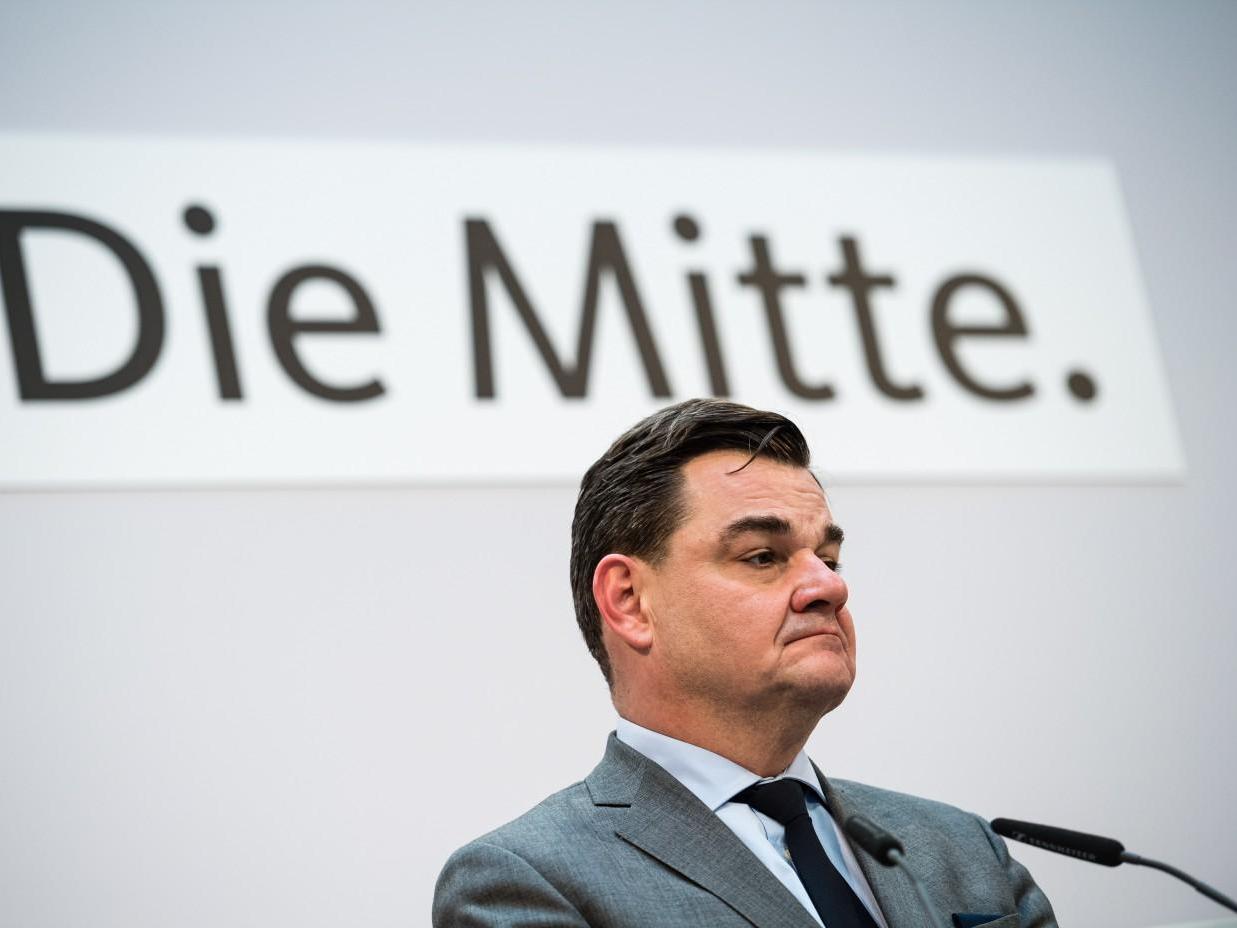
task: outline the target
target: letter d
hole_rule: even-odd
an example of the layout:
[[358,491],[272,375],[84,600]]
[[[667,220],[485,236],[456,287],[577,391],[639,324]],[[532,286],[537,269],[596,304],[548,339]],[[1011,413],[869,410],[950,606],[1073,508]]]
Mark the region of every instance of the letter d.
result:
[[[153,273],[134,245],[114,230],[94,221],[72,214],[53,212],[0,210],[0,271],[21,400],[80,399],[97,398],[124,390],[143,378],[153,366],[160,353],[165,330],[162,303]],[[88,236],[109,249],[122,263],[133,285],[138,313],[138,337],[132,352],[124,364],[106,376],[88,380],[68,381],[49,381],[44,373],[36,332],[23,255],[19,237],[23,230],[33,228],[66,230]]]

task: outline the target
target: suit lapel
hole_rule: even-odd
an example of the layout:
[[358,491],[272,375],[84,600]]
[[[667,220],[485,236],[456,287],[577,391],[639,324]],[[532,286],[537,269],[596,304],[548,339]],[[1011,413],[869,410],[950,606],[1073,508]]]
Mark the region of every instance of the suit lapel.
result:
[[775,878],[711,810],[661,767],[619,742],[612,734],[604,760],[585,782],[596,805],[630,807],[615,831],[617,835],[722,900],[754,925],[763,928],[820,928],[795,897]]
[[[884,866],[875,860],[861,848],[855,847],[855,856],[890,928],[905,924],[913,924],[922,917],[920,904],[909,881],[897,868]],[[850,816],[858,814],[872,817],[868,811],[854,803],[843,787],[833,785],[815,768],[826,795],[829,812],[836,822],[843,826]]]

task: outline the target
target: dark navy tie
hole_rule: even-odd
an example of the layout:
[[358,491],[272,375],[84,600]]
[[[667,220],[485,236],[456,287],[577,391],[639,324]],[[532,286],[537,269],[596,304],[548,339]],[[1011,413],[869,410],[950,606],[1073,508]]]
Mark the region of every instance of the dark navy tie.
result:
[[783,825],[788,850],[797,873],[826,928],[878,928],[873,918],[829,859],[817,835],[806,806],[803,785],[792,779],[782,779],[771,782],[755,784],[736,795],[732,801],[746,804]]

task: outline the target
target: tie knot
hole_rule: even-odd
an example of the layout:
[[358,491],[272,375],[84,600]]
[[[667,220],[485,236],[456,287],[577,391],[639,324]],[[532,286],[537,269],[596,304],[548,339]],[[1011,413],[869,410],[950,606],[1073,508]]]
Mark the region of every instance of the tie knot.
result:
[[799,782],[791,779],[781,779],[766,783],[758,783],[743,790],[734,797],[733,801],[746,804],[778,822],[784,826],[794,819],[807,813],[803,787]]

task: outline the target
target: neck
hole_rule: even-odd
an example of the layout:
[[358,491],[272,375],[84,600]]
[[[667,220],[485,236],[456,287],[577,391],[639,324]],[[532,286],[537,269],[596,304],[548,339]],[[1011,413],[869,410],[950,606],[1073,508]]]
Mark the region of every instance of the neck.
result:
[[623,705],[616,698],[615,705],[621,716],[638,725],[713,752],[762,777],[774,776],[783,773],[802,749],[823,713],[815,710],[780,707],[777,711],[717,713],[715,706],[702,711],[696,706],[685,712],[682,704],[667,711],[659,706]]

